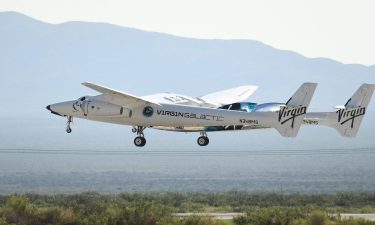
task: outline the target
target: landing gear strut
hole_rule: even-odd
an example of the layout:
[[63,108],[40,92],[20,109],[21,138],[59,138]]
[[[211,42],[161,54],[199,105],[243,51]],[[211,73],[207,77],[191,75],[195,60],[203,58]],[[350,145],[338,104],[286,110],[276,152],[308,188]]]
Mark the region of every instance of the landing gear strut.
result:
[[209,143],[209,138],[207,136],[206,132],[202,132],[200,133],[201,135],[197,140],[198,145],[201,146],[207,146]]
[[71,116],[66,117],[68,118],[68,120],[66,124],[66,131],[67,133],[71,133],[72,132],[71,125],[72,121],[73,123],[73,117]]
[[137,127],[133,127],[132,130],[133,133],[137,133],[137,137],[134,139],[134,143],[137,147],[141,147],[145,146],[146,142],[146,139],[144,138],[144,134],[143,132],[146,127],[140,126],[135,126]]

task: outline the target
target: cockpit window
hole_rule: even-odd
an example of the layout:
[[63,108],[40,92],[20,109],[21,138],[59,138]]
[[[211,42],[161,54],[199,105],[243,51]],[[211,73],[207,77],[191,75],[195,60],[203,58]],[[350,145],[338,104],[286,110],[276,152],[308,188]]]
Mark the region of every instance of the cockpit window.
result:
[[241,104],[239,103],[236,103],[232,104],[232,106],[228,109],[233,110],[241,110]]
[[240,103],[235,103],[227,105],[226,105],[219,107],[219,109],[223,109],[230,110],[239,111],[252,112],[257,104],[256,103],[246,102],[242,102]]
[[232,105],[225,105],[220,107],[218,108],[220,109],[227,109]]
[[87,97],[82,97],[78,100],[80,101],[84,101],[86,98]]
[[241,103],[241,110],[243,111],[250,112],[254,111],[254,109],[257,104],[255,103],[251,103],[245,102],[247,103]]

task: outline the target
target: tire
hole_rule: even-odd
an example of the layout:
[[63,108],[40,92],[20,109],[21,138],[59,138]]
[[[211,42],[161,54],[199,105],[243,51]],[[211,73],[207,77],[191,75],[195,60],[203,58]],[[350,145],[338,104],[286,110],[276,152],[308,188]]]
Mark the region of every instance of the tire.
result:
[[198,145],[201,146],[207,146],[209,143],[209,141],[208,137],[202,136],[200,136],[197,140]]
[[143,137],[136,137],[134,140],[134,142],[135,146],[140,147],[141,147],[145,146],[146,142],[146,139]]
[[69,126],[66,130],[67,133],[71,133],[72,131],[72,130]]

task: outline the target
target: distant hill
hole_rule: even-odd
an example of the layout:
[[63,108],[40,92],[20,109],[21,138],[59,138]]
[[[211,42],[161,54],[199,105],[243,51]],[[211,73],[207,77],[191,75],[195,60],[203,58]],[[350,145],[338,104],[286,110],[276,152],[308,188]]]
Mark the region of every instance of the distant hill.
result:
[[18,111],[22,100],[22,107],[27,106],[31,112],[39,111],[40,107],[52,102],[78,97],[82,95],[95,93],[79,85],[82,81],[92,81],[139,95],[144,95],[156,92],[171,91],[191,95],[198,95],[242,84],[255,84],[261,87],[250,101],[285,101],[303,81],[311,81],[320,83],[311,107],[330,107],[344,102],[362,82],[375,82],[375,66],[346,65],[327,58],[307,58],[295,52],[279,50],[257,41],[249,40],[209,40],[186,38],[160,33],[150,32],[102,23],[70,22],[56,25],[44,23],[15,12],[1,12],[0,17],[0,88],[11,98],[5,103],[7,112]]

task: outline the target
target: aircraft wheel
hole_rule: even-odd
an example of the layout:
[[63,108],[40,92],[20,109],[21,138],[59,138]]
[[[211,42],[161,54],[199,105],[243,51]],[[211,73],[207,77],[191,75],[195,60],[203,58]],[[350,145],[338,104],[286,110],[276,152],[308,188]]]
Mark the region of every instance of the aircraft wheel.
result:
[[137,137],[134,139],[134,143],[137,147],[141,147],[145,146],[146,142],[146,139],[143,137]]
[[201,146],[207,146],[209,143],[209,141],[208,137],[202,136],[200,136],[197,140],[198,145]]
[[72,121],[73,123],[73,117],[72,116],[68,116],[67,118],[68,120],[66,124],[66,131],[67,133],[71,133],[72,132],[71,125]]

